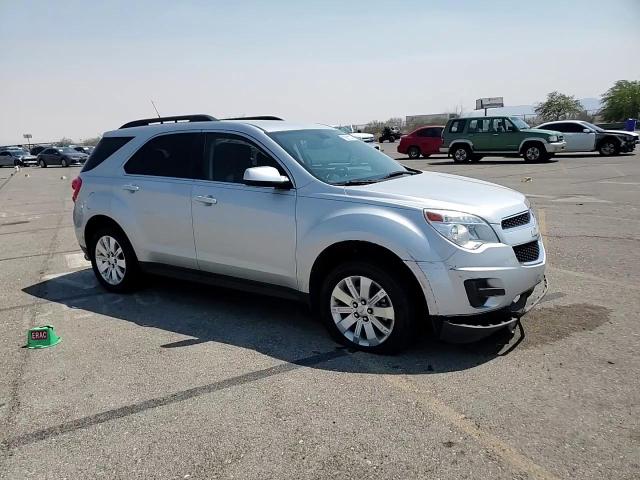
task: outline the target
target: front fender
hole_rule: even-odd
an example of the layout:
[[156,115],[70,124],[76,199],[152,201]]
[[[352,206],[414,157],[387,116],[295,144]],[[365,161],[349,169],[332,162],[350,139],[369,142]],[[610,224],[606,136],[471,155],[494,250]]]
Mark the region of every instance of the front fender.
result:
[[[327,248],[335,244],[347,241],[357,241],[368,242],[386,248],[405,261],[432,261],[437,257],[439,252],[435,252],[426,235],[426,224],[421,212],[407,209],[380,208],[372,205],[355,204],[336,211],[334,204],[325,212],[318,214],[318,205],[316,204],[312,215],[298,215],[298,245],[297,252],[298,280],[300,289],[305,292],[309,292],[309,283],[311,270],[316,259]],[[305,209],[303,204],[303,211],[310,211]]]

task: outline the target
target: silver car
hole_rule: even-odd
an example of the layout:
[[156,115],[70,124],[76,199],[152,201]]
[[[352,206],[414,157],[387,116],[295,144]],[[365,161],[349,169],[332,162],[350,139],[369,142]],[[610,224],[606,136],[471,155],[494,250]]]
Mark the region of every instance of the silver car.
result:
[[407,168],[352,136],[326,126],[253,119],[222,121],[203,115],[133,121],[105,135],[73,184],[75,234],[101,285],[110,292],[132,291],[147,272],[306,299],[337,340],[358,349],[380,352],[398,351],[410,340],[416,323],[428,322],[435,335],[468,341],[511,327],[546,291],[545,254],[535,217],[525,196],[508,188],[473,179]]

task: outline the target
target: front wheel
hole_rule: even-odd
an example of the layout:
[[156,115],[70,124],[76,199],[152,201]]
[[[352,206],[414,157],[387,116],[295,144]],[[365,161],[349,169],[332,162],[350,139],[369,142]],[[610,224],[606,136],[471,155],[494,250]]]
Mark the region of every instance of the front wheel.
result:
[[606,156],[615,155],[619,153],[619,148],[618,144],[614,141],[609,139],[605,139],[602,143],[599,148],[600,155]]
[[61,161],[61,167],[68,167],[69,165],[67,160],[63,158]]
[[523,153],[523,157],[526,162],[530,162],[532,163],[537,162],[544,161],[548,158],[547,153],[543,146],[537,143],[525,146]]
[[321,288],[319,308],[323,321],[334,338],[348,346],[375,353],[391,353],[402,349],[409,341],[412,331],[413,307],[409,293],[411,288],[401,282],[397,275],[391,275],[384,270],[366,262],[350,262],[336,267],[325,279]]
[[38,162],[38,163],[41,168],[46,168],[47,166],[46,162],[42,159],[41,158]]
[[106,227],[98,230],[91,240],[89,249],[93,271],[101,285],[110,292],[121,293],[135,290],[140,274],[137,258],[131,244],[123,233],[114,227]]
[[410,159],[417,159],[420,157],[421,153],[419,148],[414,146],[412,147],[410,147],[408,151],[408,155]]

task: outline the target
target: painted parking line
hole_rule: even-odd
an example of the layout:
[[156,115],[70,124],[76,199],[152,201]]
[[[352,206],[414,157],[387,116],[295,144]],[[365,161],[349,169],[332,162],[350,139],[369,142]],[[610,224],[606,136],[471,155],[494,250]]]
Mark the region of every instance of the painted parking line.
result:
[[76,253],[72,254],[67,254],[65,257],[68,268],[73,269],[87,268],[91,266],[91,263],[84,258],[84,253]]

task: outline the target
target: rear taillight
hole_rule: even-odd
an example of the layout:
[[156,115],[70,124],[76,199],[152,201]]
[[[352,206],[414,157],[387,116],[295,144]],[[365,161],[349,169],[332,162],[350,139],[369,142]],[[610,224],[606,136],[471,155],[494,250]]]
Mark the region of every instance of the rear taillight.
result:
[[72,195],[72,200],[75,202],[82,186],[82,179],[79,177],[77,177],[72,180],[71,184],[73,192]]

